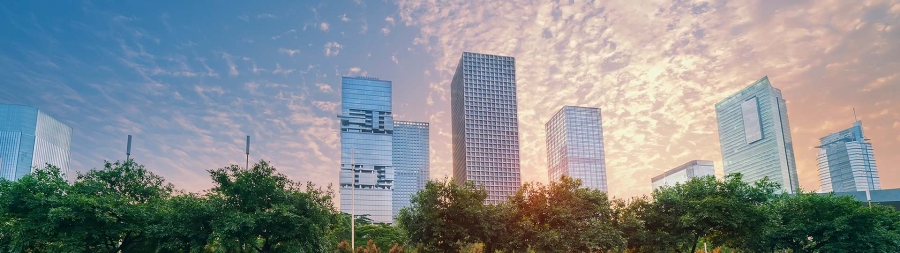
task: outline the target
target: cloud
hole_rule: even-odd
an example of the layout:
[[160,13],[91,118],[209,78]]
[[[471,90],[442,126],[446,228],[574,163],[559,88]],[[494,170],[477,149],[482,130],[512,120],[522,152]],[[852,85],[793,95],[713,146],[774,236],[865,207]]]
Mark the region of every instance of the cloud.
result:
[[345,14],[340,15],[339,18],[340,18],[342,22],[349,22],[350,20],[347,16],[346,12]]
[[288,35],[292,34],[296,34],[296,30],[295,29],[291,29],[289,30],[284,32],[278,35],[275,35],[271,37],[272,40],[276,40]]
[[395,21],[393,17],[388,16],[388,17],[385,18],[385,22],[386,21],[392,26],[396,25],[395,24]]
[[336,113],[337,112],[337,108],[339,105],[338,103],[327,101],[312,101],[313,105],[320,110],[326,112],[332,113]]
[[277,19],[277,16],[273,14],[264,14],[266,13],[257,15],[257,19]]
[[276,69],[272,71],[272,74],[282,74],[286,75],[291,73],[295,71],[294,69],[284,69],[279,65],[281,64],[276,63]]
[[316,85],[321,92],[325,93],[329,93],[333,92],[332,88],[330,85],[322,83],[316,83]]
[[248,16],[244,14],[245,15],[242,15],[238,16],[239,19],[245,21],[245,22],[249,22],[249,18]]
[[[874,106],[878,102],[891,101],[900,95],[895,72],[886,69],[900,69],[900,48],[894,43],[900,36],[897,29],[887,29],[887,25],[900,23],[900,15],[874,15],[890,8],[892,2],[875,0],[863,5],[847,2],[711,1],[707,2],[665,1],[637,4],[626,1],[502,1],[473,4],[462,1],[426,1],[402,0],[397,2],[400,21],[418,29],[415,45],[434,57],[430,94],[426,99],[431,116],[446,111],[449,84],[463,51],[515,56],[522,173],[523,181],[547,182],[544,124],[555,110],[565,105],[600,107],[602,111],[610,194],[619,198],[650,193],[649,177],[693,159],[714,159],[721,174],[722,165],[716,129],[715,103],[767,74],[775,87],[781,88],[786,99],[792,126],[802,128],[829,120],[838,121],[838,113],[822,115],[821,111],[836,111],[854,104],[871,107],[865,111],[880,112],[887,107],[900,109],[897,104]],[[818,179],[813,146],[819,137],[839,129],[814,129],[792,134],[802,187],[816,189]],[[432,159],[432,173],[450,176],[451,158],[442,151],[450,150],[450,145],[436,144]],[[886,115],[866,121],[873,139],[894,139],[890,132],[872,126],[894,124]],[[431,143],[450,143],[449,136],[435,135]],[[633,13],[646,13],[650,16],[637,16]],[[898,183],[900,176],[889,176]]]
[[350,73],[351,73],[355,74],[360,72],[361,70],[361,68],[357,67],[352,67],[349,69]]
[[385,35],[388,35],[390,33],[390,29],[387,27],[385,27],[381,29],[381,33]]
[[229,75],[232,76],[237,76],[239,73],[235,64],[233,60],[231,55],[227,53],[222,53],[222,58],[225,60],[229,67]]
[[396,63],[395,64],[395,65],[399,65],[399,61],[397,57],[396,58],[396,54],[393,54],[391,57],[392,62]]
[[324,45],[325,50],[325,53],[326,57],[337,56],[343,47],[342,45],[336,42],[329,42]]
[[300,50],[298,49],[293,49],[279,48],[278,51],[280,53],[286,54],[292,57],[295,55],[293,54],[299,54],[300,52]]
[[330,25],[328,23],[324,22],[320,23],[319,26],[320,30],[328,32],[329,30]]

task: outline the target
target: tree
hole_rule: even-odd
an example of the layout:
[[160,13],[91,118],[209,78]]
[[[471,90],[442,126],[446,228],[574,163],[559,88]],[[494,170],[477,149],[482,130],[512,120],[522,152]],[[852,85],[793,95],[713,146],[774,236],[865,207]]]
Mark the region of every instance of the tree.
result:
[[210,192],[210,198],[214,205],[221,213],[213,222],[213,230],[224,247],[260,252],[321,252],[328,248],[326,235],[336,220],[335,211],[332,202],[332,192],[322,190],[309,182],[305,187],[290,180],[265,161],[261,161],[248,170],[236,165],[209,171],[215,186]]
[[48,164],[45,168],[37,168],[30,174],[23,177],[16,181],[9,181],[0,177],[0,251],[7,252],[70,252],[75,250],[63,244],[64,238],[60,238],[56,232],[61,226],[52,215],[60,214],[60,210],[64,210],[67,203],[67,193],[70,187],[61,173],[59,168]]
[[215,219],[217,211],[212,204],[203,196],[191,193],[175,196],[168,200],[161,211],[162,218],[159,225],[154,226],[153,237],[160,243],[159,247],[168,252],[200,252],[207,246],[211,239],[213,233],[212,222]]
[[744,247],[750,251],[769,251],[787,249],[797,253],[804,252],[895,252],[900,246],[900,212],[891,207],[876,205],[869,207],[849,196],[836,197],[832,194],[826,195],[802,192],[795,195],[782,195],[770,205],[773,217],[765,232],[749,241],[757,242]]
[[779,186],[765,179],[753,184],[743,182],[740,174],[727,175],[724,181],[718,181],[711,177],[695,178],[684,184],[658,189],[653,192],[653,202],[640,204],[634,208],[640,209],[637,218],[643,221],[644,229],[650,232],[643,234],[642,242],[631,241],[630,245],[644,245],[640,251],[653,250],[669,252],[695,252],[701,239],[706,239],[714,245],[739,246],[746,243],[746,239],[763,230],[769,218],[764,207],[770,202]]
[[455,184],[446,179],[441,182],[430,181],[426,184],[425,188],[413,196],[410,206],[401,210],[397,219],[400,227],[408,233],[410,243],[415,244],[421,244],[427,252],[457,252],[467,244],[479,242],[484,236],[484,224],[492,224],[486,220],[486,209],[484,203],[488,193],[483,189],[476,187],[471,181],[463,185]]
[[551,182],[545,186],[539,183],[527,183],[513,196],[501,206],[508,208],[511,216],[509,223],[513,226],[509,231],[513,236],[505,248],[517,252],[532,249],[539,252],[578,252],[609,251],[624,246],[625,240],[621,232],[613,226],[613,211],[605,193],[595,189],[582,188],[580,181],[564,176],[557,182]]

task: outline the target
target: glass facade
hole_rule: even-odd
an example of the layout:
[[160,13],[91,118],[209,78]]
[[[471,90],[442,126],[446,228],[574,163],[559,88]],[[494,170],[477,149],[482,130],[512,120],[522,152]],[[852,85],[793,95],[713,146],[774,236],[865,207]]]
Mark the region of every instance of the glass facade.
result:
[[745,181],[754,182],[767,177],[772,181],[780,184],[785,192],[792,193],[799,187],[786,104],[779,89],[773,87],[766,76],[716,104],[716,109],[720,146],[723,159],[724,174],[741,173]]
[[562,175],[566,175],[575,179],[581,179],[583,187],[607,192],[607,183],[601,112],[599,108],[593,108],[570,106],[565,106],[556,113],[545,125],[547,138],[548,164],[548,175],[550,180],[559,180]]
[[652,186],[654,190],[664,186],[673,186],[677,184],[683,184],[695,177],[711,176],[715,177],[714,165],[713,161],[703,160],[694,160],[665,172],[651,179]]
[[411,196],[423,188],[430,178],[429,165],[429,124],[424,122],[394,121],[393,144],[393,165],[395,169],[395,176],[393,194],[393,215],[395,218],[401,209],[410,205]]
[[43,167],[48,163],[60,168],[63,174],[67,176],[69,170],[70,148],[72,128],[60,122],[34,107],[19,105],[12,105],[0,104],[0,177],[10,180],[16,180],[32,172],[32,167]]
[[340,190],[341,199],[340,212],[368,215],[376,223],[392,223],[392,192],[395,176],[392,160],[392,141],[394,124],[391,111],[392,82],[373,78],[357,77],[342,77],[342,103],[340,119],[341,155]]
[[521,184],[516,89],[515,59],[511,57],[464,52],[461,58],[451,84],[452,147],[453,163],[453,178],[456,183],[471,181],[488,191],[487,203],[495,204],[503,201],[518,190]]
[[863,135],[862,121],[856,121],[851,128],[821,138],[817,160],[819,169],[820,185],[820,192],[844,192],[874,190],[880,190],[881,187],[871,143]]

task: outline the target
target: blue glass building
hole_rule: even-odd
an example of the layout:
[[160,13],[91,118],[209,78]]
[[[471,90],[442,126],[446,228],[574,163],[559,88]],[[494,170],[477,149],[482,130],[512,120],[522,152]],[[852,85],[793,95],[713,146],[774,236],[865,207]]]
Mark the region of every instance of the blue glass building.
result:
[[0,177],[10,180],[16,180],[32,172],[33,167],[43,167],[47,164],[51,164],[60,168],[64,175],[68,175],[70,155],[70,147],[72,132],[72,128],[62,123],[36,108],[22,105],[16,105],[0,104]]
[[515,59],[511,57],[464,52],[460,60],[451,84],[451,109],[453,172],[454,182],[460,184],[469,181],[484,187],[488,194],[486,202],[495,204],[505,200],[519,189],[521,183],[519,149],[515,64]]
[[771,85],[767,77],[763,77],[749,86],[732,95],[716,104],[718,130],[725,174],[742,173],[744,181],[753,182],[766,178],[779,184],[784,192],[793,193],[799,187],[786,104],[781,91]]
[[872,190],[880,190],[881,187],[871,143],[863,135],[862,121],[855,121],[852,127],[836,133],[831,134],[820,139],[820,150],[817,156],[820,180],[820,192],[848,192]]
[[572,178],[581,180],[583,187],[607,192],[607,183],[601,112],[599,108],[594,108],[571,106],[565,106],[556,112],[545,125],[548,157],[548,176],[551,181],[559,180],[562,175],[566,175]]
[[430,177],[429,164],[430,166],[429,153],[429,124],[424,122],[394,121],[393,146],[393,165],[395,169],[395,175],[393,195],[393,215],[395,218],[401,209],[410,205],[411,196],[423,188]]
[[[391,111],[392,82],[362,77],[342,77],[342,102],[340,120],[341,154],[340,189],[341,202],[340,207],[341,212],[367,215],[376,223],[392,223],[392,193],[395,173],[392,163],[392,141],[394,124]],[[355,208],[353,202],[355,194]]]

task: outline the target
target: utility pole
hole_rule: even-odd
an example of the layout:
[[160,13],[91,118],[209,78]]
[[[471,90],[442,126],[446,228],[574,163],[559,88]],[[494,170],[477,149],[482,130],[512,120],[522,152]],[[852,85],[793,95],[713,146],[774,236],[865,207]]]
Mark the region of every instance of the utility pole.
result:
[[126,164],[130,159],[131,148],[132,140],[132,135],[128,135],[127,138],[126,158]]
[[352,147],[351,150],[351,163],[350,163],[353,174],[352,173],[351,184],[351,252],[355,252],[355,179],[355,167],[354,163],[355,153],[355,147]]
[[250,137],[251,136],[247,135],[246,144],[245,155],[246,153],[246,162],[245,169],[248,170],[249,170],[249,157]]

